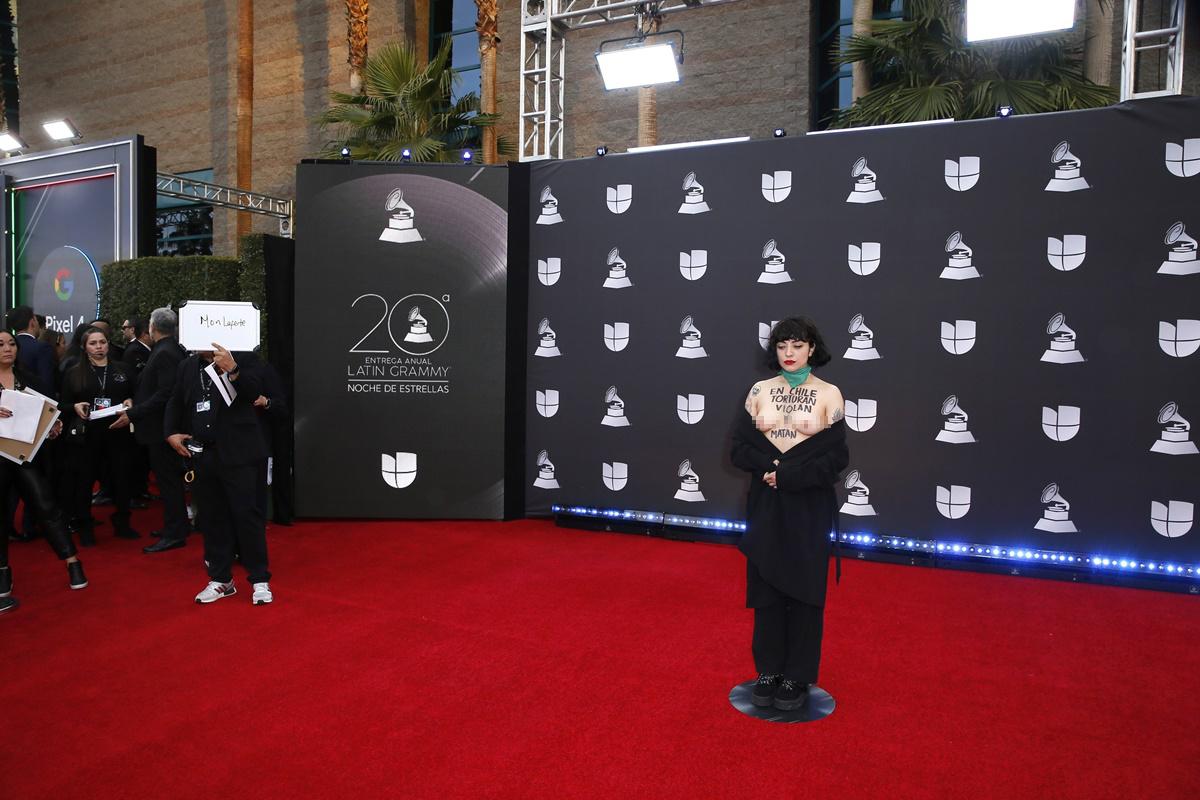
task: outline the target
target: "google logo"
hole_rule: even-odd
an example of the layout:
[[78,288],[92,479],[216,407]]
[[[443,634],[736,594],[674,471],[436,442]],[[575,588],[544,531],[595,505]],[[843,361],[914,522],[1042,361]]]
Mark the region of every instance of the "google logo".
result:
[[71,278],[71,271],[65,267],[57,271],[54,280],[54,291],[59,300],[65,301],[69,300],[73,294],[74,286],[74,282]]

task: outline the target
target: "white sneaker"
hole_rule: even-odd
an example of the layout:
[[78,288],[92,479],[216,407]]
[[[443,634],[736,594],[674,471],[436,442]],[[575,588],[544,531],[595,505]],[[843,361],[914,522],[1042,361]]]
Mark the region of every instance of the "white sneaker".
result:
[[273,595],[267,582],[253,583],[252,603],[255,605],[269,604],[273,602]]
[[212,603],[224,597],[236,594],[236,588],[232,582],[227,583],[223,583],[215,581],[210,581],[207,585],[195,598],[195,602],[199,604],[207,604]]

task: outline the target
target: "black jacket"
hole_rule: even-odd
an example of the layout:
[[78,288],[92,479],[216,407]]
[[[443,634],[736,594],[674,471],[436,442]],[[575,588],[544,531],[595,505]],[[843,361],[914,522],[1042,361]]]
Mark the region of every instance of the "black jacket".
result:
[[126,345],[124,353],[121,360],[128,366],[135,377],[135,380],[140,380],[140,376],[153,351],[153,345],[149,349],[139,341],[133,340]]
[[[824,606],[829,558],[832,545],[830,534],[836,530],[837,499],[834,487],[849,461],[844,421],[840,421],[783,453],[756,427],[750,415],[742,411],[733,436],[732,461],[735,466],[752,474],[746,516],[747,527],[738,546],[767,583],[790,597],[812,605]],[[776,489],[761,480],[763,473],[776,472]],[[748,596],[747,605],[759,606],[758,599]]]
[[[269,455],[252,402],[262,393],[262,364],[255,354],[242,352],[232,354],[239,368],[236,381],[231,382],[238,393],[232,405],[227,407],[214,387],[208,398],[213,412],[213,442],[206,443],[205,452],[215,451],[219,464],[240,465],[258,462]],[[164,437],[179,433],[192,435],[196,405],[203,399],[201,373],[206,364],[196,355],[190,355],[179,364],[173,389],[167,404],[164,419]]]
[[18,363],[33,381],[28,386],[47,396],[52,396],[55,390],[55,372],[54,347],[24,332],[15,336],[18,348]]
[[[175,383],[179,363],[187,357],[187,353],[174,338],[164,338],[155,343],[137,381],[133,406],[126,412],[134,427],[134,436],[139,443],[150,444],[164,439],[163,419],[167,403]],[[145,348],[132,344],[128,352]]]

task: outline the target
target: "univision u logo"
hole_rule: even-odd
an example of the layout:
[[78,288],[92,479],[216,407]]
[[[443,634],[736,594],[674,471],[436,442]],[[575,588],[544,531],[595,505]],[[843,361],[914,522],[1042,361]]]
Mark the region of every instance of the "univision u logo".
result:
[[689,425],[698,423],[703,417],[705,409],[705,396],[701,394],[690,394],[686,395],[677,395],[677,414],[680,420]]
[[417,457],[415,453],[407,452],[397,452],[393,455],[384,452],[381,458],[381,472],[383,479],[388,486],[398,489],[407,487],[413,483],[417,475]]
[[940,340],[943,347],[946,351],[954,355],[963,355],[972,349],[976,341],[976,322],[972,320],[956,320],[952,322],[940,321]]
[[1082,265],[1086,256],[1086,235],[1074,234],[1066,234],[1061,239],[1053,237],[1047,237],[1047,259],[1053,268],[1060,271],[1071,271]]
[[628,477],[628,465],[623,462],[604,462],[602,465],[602,476],[605,487],[612,491],[619,491],[627,485]]
[[971,506],[971,487],[952,485],[948,488],[938,485],[936,489],[936,506],[939,513],[949,519],[960,519],[967,514]]
[[1081,411],[1080,407],[1059,405],[1055,408],[1042,406],[1042,429],[1045,435],[1053,441],[1062,442],[1070,440],[1078,434],[1081,426]]
[[1200,173],[1200,138],[1191,138],[1183,141],[1182,144],[1171,142],[1166,143],[1164,160],[1167,170],[1174,176],[1183,178],[1192,177]]
[[606,187],[606,199],[608,210],[615,214],[621,214],[628,210],[631,205],[632,199],[632,184],[619,184],[614,187]]
[[1160,320],[1159,325],[1158,342],[1161,350],[1168,355],[1175,357],[1186,357],[1195,353],[1200,347],[1200,320],[1190,319],[1179,319],[1174,323]]

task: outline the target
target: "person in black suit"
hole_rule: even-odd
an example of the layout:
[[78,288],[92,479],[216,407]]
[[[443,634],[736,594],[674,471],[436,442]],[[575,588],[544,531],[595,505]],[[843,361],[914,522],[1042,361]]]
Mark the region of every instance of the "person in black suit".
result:
[[[134,378],[135,386],[139,383],[144,368],[151,354],[152,342],[145,320],[140,317],[131,316],[122,323],[122,331],[126,339],[126,345],[122,360],[129,369]],[[149,499],[148,488],[149,459],[146,445],[137,439],[132,450],[130,479],[131,503],[132,508],[146,508]]]
[[[147,448],[150,466],[154,473],[163,505],[163,526],[158,532],[160,541],[142,549],[146,553],[155,553],[184,546],[189,529],[184,493],[183,466],[178,454],[166,443],[163,420],[167,404],[174,387],[179,365],[188,355],[176,340],[177,316],[171,308],[159,308],[150,313],[149,336],[154,345],[137,381],[133,403],[124,414],[132,424],[136,441]],[[140,338],[128,346],[126,353],[141,349]]]
[[[203,531],[210,583],[195,597],[196,603],[210,603],[237,592],[231,577],[235,546],[253,589],[252,602],[256,605],[271,603],[264,511],[258,500],[259,467],[268,454],[252,402],[262,394],[263,381],[261,363],[253,353],[232,353],[214,342],[213,351],[194,354],[181,362],[164,417],[164,430],[171,448],[187,459],[194,474],[193,492],[197,507],[198,527]],[[225,378],[236,394],[229,405],[223,398]],[[215,381],[206,367],[213,364],[218,375]]]
[[18,364],[33,380],[32,388],[39,392],[48,396],[53,396],[55,385],[54,375],[55,361],[53,348],[39,340],[41,328],[33,309],[28,306],[18,306],[9,312],[7,320],[8,327],[16,336],[18,347]]

